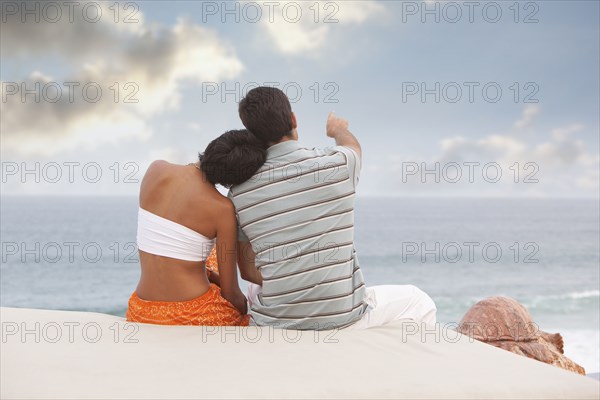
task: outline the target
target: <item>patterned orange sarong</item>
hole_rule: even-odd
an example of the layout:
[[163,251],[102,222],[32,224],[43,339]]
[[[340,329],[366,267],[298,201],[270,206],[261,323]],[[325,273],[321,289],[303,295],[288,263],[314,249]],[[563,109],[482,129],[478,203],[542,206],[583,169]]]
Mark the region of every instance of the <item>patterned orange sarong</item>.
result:
[[[132,322],[146,323],[164,325],[192,325],[215,326],[248,326],[250,315],[242,315],[231,303],[221,296],[220,287],[211,283],[208,291],[199,297],[191,300],[176,302],[148,301],[139,298],[135,292],[130,297],[126,315],[127,321]],[[215,247],[206,262],[207,271],[218,271]]]
[[219,286],[211,284],[209,290],[198,298],[186,301],[174,302],[150,301],[140,299],[135,292],[130,297],[126,316],[128,322],[135,322],[166,325],[194,325],[217,326],[247,326],[249,321],[249,315],[243,315],[229,302],[221,296]]
[[205,263],[205,267],[208,275],[213,272],[217,272],[218,274],[218,262],[216,250],[216,246],[214,246],[210,254],[206,260]]

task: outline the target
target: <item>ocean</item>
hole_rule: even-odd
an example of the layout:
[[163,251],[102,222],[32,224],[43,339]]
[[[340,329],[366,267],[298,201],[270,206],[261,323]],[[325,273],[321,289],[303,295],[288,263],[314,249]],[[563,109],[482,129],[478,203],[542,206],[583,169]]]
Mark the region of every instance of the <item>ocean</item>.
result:
[[[355,242],[360,263],[367,285],[392,284],[414,284],[429,294],[437,304],[439,323],[456,323],[475,302],[490,296],[501,295],[513,297],[526,306],[541,330],[561,333],[565,339],[565,353],[591,373],[600,371],[600,207],[597,199],[546,199],[372,198],[359,196],[356,203]],[[2,306],[91,311],[124,316],[128,298],[137,284],[139,269],[135,240],[137,212],[137,197],[1,197],[1,223],[2,261],[0,269],[0,302]]]

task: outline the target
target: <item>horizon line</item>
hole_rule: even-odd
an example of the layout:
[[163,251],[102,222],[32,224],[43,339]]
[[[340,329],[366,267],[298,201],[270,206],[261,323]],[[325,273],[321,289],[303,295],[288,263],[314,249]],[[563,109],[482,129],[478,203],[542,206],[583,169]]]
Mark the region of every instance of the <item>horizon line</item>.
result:
[[[600,199],[600,195],[596,196],[563,196],[545,195],[541,196],[487,195],[398,195],[373,195],[366,194],[356,196],[357,199],[363,198],[396,199],[518,199],[529,200],[552,199],[562,199],[566,200],[573,199],[583,199],[596,200]],[[52,197],[59,198],[89,198],[93,197],[104,198],[138,198],[139,194],[132,195],[128,194],[62,194],[50,193],[48,194],[0,194],[0,199],[5,198],[33,198],[37,197],[44,198]]]

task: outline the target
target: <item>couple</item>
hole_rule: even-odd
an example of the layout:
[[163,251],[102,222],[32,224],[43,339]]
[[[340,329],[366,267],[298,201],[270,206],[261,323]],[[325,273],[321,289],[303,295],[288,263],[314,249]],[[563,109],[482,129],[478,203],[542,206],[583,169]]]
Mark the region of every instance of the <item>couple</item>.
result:
[[[349,131],[347,122],[330,114],[326,126],[326,135],[335,140],[335,147],[321,149],[305,147],[298,142],[296,117],[285,94],[277,88],[259,87],[248,92],[239,104],[239,116],[247,130],[229,131],[212,141],[196,163],[184,166],[157,161],[150,166],[141,184],[137,235],[142,274],[136,290],[128,301],[127,320],[134,322],[176,325],[263,325],[284,328],[318,330],[338,328],[361,329],[403,319],[431,325],[435,323],[436,308],[430,297],[412,285],[365,286],[354,245],[354,199],[361,166],[361,148],[357,140]],[[238,268],[242,279],[250,282],[246,299],[238,284]],[[215,187],[216,183],[229,188],[228,197],[222,196]]]

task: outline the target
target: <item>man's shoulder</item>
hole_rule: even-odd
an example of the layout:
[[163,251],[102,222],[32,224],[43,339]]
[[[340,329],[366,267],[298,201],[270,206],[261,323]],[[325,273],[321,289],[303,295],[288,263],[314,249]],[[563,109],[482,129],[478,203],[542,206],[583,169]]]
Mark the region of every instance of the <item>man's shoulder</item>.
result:
[[330,163],[338,159],[345,159],[344,152],[343,150],[337,147],[302,147],[293,153],[271,159],[267,159],[265,166],[267,168],[276,168],[296,164],[302,165],[304,167],[317,164],[323,164]]
[[294,151],[271,157],[267,157],[266,161],[252,177],[246,181],[240,184],[231,187],[228,197],[234,201],[238,195],[243,194],[265,187],[270,187],[269,183],[275,183],[279,180],[289,179],[303,173],[308,173],[314,170],[319,170],[325,165],[329,166],[333,164],[347,164],[347,155],[343,150],[338,147],[316,147],[298,146]]

